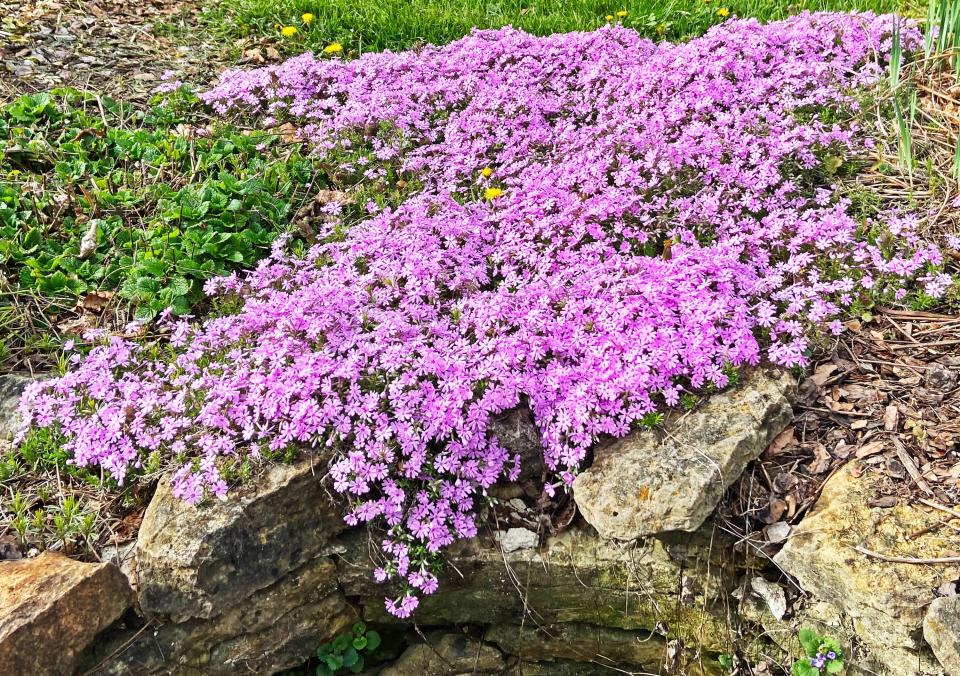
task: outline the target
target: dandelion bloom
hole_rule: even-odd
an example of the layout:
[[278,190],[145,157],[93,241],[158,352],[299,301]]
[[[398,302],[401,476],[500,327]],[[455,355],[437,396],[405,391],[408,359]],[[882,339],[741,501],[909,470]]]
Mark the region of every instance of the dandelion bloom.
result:
[[281,34],[285,37],[289,38],[295,36],[298,32],[297,28],[293,26],[284,26],[281,30]]
[[627,15],[627,11],[623,10],[617,12],[617,17],[621,18],[625,18]]
[[493,171],[491,167],[486,167],[482,169],[481,173],[483,177],[488,178],[493,174]]
[[609,22],[613,20],[613,15],[606,15],[605,18],[607,22]]
[[497,198],[502,195],[504,191],[502,189],[493,187],[495,188],[487,188],[484,192],[484,198],[488,200],[493,200]]
[[314,15],[311,13],[305,13],[301,15],[302,22],[306,24],[310,24],[314,19]]
[[338,43],[332,43],[324,48],[323,53],[329,55],[336,54],[342,52],[342,45]]
[[717,15],[723,18],[729,17],[730,13],[729,9],[725,7],[722,7],[717,10]]

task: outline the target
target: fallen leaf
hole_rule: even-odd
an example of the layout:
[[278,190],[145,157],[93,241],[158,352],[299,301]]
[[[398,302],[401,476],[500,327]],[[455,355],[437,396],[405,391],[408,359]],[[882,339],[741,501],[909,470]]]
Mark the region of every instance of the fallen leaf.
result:
[[858,460],[882,452],[884,449],[884,441],[874,441],[862,446],[856,451],[855,456]]
[[771,524],[779,521],[787,509],[787,505],[785,501],[777,498],[772,498],[766,507],[760,512],[759,517],[764,523]]
[[254,48],[243,51],[243,56],[240,60],[241,63],[263,63],[265,59],[263,54],[259,48]]
[[773,458],[779,455],[787,448],[794,444],[795,440],[794,433],[794,427],[791,426],[779,433],[768,446],[764,454],[768,458]]
[[98,314],[104,310],[111,302],[115,294],[109,291],[96,291],[85,295],[81,302],[81,307],[85,310]]
[[884,426],[884,430],[888,432],[894,432],[897,430],[899,418],[899,412],[897,406],[894,404],[889,404],[885,409],[883,417]]
[[883,496],[867,502],[868,507],[880,508],[891,508],[897,505],[898,499],[896,496]]
[[822,388],[833,372],[837,370],[837,365],[830,363],[822,364],[816,368],[814,373],[808,378]]
[[820,474],[827,471],[830,467],[832,462],[832,457],[823,444],[817,443],[814,447],[815,459],[808,467],[808,471],[814,474]]

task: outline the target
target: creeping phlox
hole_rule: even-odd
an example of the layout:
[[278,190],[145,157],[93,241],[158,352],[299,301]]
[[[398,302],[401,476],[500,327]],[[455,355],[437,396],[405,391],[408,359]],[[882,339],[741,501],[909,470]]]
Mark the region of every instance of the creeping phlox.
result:
[[[808,14],[765,26],[748,20],[729,22],[686,44],[655,44],[620,26],[540,38],[515,30],[479,31],[449,46],[339,60],[304,54],[274,67],[229,73],[202,98],[218,112],[261,115],[267,125],[290,122],[323,153],[363,131],[378,158],[395,161],[402,175],[418,177],[424,188],[395,207],[370,209],[372,216],[337,237],[332,222],[305,255],[295,255],[281,244],[250,274],[214,280],[206,290],[238,299],[236,314],[173,326],[168,358],[148,357],[148,348],[109,336],[61,378],[30,389],[24,408],[29,424],[60,428],[74,463],[101,466],[120,480],[152,453],[183,460],[173,491],[188,502],[226,493],[222,462],[308,444],[331,449],[331,485],[348,500],[347,523],[381,525],[383,561],[374,575],[399,589],[386,608],[403,617],[437,587],[435,562],[445,545],[476,534],[475,512],[488,487],[519,472],[519,459],[487,432],[493,417],[522,403],[529,407],[540,432],[546,462],[559,479],[547,491],[572,481],[587,450],[600,435],[624,435],[635,422],[690,390],[727,383],[726,367],[769,361],[784,366],[804,365],[813,336],[840,329],[840,317],[863,295],[893,299],[913,278],[942,293],[941,252],[918,237],[919,218],[897,213],[882,222],[857,219],[823,164],[828,156],[850,159],[867,155],[871,142],[855,121],[859,95],[883,76],[892,20],[868,14]],[[917,35],[905,29],[903,42],[916,45]]]

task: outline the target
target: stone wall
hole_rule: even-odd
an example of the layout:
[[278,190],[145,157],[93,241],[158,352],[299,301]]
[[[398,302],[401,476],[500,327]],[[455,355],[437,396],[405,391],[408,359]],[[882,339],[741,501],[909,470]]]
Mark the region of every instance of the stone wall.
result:
[[[439,593],[424,599],[411,622],[387,615],[382,600],[390,591],[372,581],[372,537],[365,530],[347,530],[320,478],[328,457],[306,457],[291,465],[275,466],[222,501],[191,507],[173,498],[167,480],[161,482],[122,570],[108,564],[82,564],[54,555],[0,564],[0,665],[18,665],[18,673],[164,674],[269,674],[304,663],[319,644],[331,641],[361,618],[390,639],[367,674],[610,674],[612,668],[629,673],[720,675],[719,654],[736,654],[767,674],[789,665],[799,627],[817,628],[843,642],[851,673],[904,674],[960,674],[960,597],[944,592],[943,580],[960,579],[960,567],[896,563],[858,553],[854,547],[896,554],[906,541],[915,557],[919,546],[907,537],[935,523],[939,516],[909,505],[886,510],[869,506],[870,483],[849,467],[829,480],[818,503],[772,561],[736,541],[709,518],[725,490],[790,421],[790,379],[756,372],[742,387],[718,395],[692,413],[678,414],[662,431],[638,433],[596,449],[594,462],[573,485],[579,515],[562,531],[550,535],[532,512],[503,533],[486,526],[477,538],[452,545]],[[537,434],[521,411],[499,421],[504,441],[529,454]],[[956,532],[948,529],[922,541],[923,557],[947,559],[960,548]],[[523,492],[505,485],[495,492],[518,510],[535,510],[513,497]],[[61,644],[57,651],[28,650],[55,635]]]

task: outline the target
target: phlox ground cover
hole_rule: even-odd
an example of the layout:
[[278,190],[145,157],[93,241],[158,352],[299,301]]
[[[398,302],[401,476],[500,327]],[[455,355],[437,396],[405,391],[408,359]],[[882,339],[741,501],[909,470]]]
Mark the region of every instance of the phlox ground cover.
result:
[[[815,341],[842,330],[841,318],[865,298],[895,302],[914,292],[939,296],[948,284],[938,247],[919,236],[923,218],[910,212],[858,217],[836,180],[838,166],[853,167],[869,156],[873,141],[859,123],[861,103],[885,77],[893,19],[869,14],[805,14],[774,24],[733,20],[685,44],[651,43],[623,26],[540,38],[512,29],[480,31],[444,47],[367,55],[356,60],[305,54],[274,67],[230,73],[201,97],[219,114],[253,117],[266,126],[291,123],[320,155],[360,145],[368,151],[343,171],[367,170],[372,181],[388,170],[422,186],[398,204],[368,203],[366,220],[343,229],[336,201],[324,207],[329,217],[308,249],[277,242],[270,257],[248,273],[213,279],[205,289],[236,311],[201,321],[170,320],[168,344],[158,347],[106,335],[61,378],[33,387],[23,405],[30,426],[56,429],[74,463],[103,468],[120,480],[155,456],[177,464],[174,493],[190,502],[228,492],[223,472],[231,463],[315,445],[333,451],[328,480],[344,500],[348,524],[371,523],[382,533],[382,560],[375,576],[394,585],[387,609],[404,617],[438,587],[437,564],[444,546],[477,533],[475,514],[490,485],[518,474],[520,461],[487,432],[492,417],[524,403],[533,413],[556,490],[570,484],[591,445],[604,435],[621,435],[686,393],[726,385],[731,368],[765,361],[785,367],[803,366]],[[918,34],[904,29],[903,44],[915,47]]]

